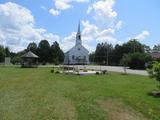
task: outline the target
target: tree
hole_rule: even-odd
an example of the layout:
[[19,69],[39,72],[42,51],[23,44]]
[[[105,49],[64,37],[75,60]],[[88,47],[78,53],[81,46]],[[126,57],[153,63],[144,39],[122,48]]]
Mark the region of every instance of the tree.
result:
[[133,39],[129,40],[126,44],[125,42],[122,46],[123,48],[123,53],[127,53],[125,54],[130,53],[136,53],[134,52],[144,53],[145,52],[144,47],[144,45],[143,45],[135,39]]
[[11,60],[12,65],[13,64],[17,64],[21,63],[21,57],[17,56],[14,56]]
[[148,72],[151,78],[155,78],[158,82],[158,84],[159,82],[158,87],[160,91],[160,62],[156,62],[152,65],[154,66],[150,69],[148,69]]
[[40,42],[38,46],[37,53],[40,58],[39,57],[39,61],[44,63],[45,65],[46,62],[50,62],[51,57],[50,52],[50,46],[47,40],[44,40],[40,41]]
[[95,52],[91,53],[89,55],[89,61],[91,62],[95,62]]
[[153,50],[160,51],[160,44],[156,45],[153,47]]
[[25,54],[27,51],[28,50],[23,50],[16,53],[12,52],[10,52],[11,62],[14,64],[20,64],[21,60],[21,56]]
[[6,57],[10,57],[10,51],[8,47],[6,47],[5,50],[5,55]]
[[140,53],[136,52],[138,53],[133,53],[125,54],[122,59],[121,62],[125,67],[126,65],[130,67],[132,69],[145,69],[145,64],[150,61],[152,61],[152,60],[151,56],[145,53]]
[[95,53],[95,61],[100,64],[108,64],[106,65],[111,64],[112,60],[112,56],[113,48],[112,44],[104,43],[99,44],[101,43],[97,44],[96,50]]
[[55,41],[51,46],[50,52],[51,50],[50,54],[51,52],[51,62],[55,63],[56,64],[62,63],[64,60],[64,54],[62,50],[60,48],[58,42]]
[[0,45],[0,62],[4,62],[5,55],[5,51],[4,47]]
[[27,47],[27,51],[31,51],[36,54],[37,52],[37,44],[33,42],[31,44],[30,42],[28,46]]

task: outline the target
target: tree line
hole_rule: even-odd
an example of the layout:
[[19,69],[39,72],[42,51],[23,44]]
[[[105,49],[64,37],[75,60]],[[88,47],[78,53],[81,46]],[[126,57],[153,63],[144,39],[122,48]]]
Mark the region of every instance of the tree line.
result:
[[[105,43],[101,43],[97,44],[97,46],[95,52],[91,53],[89,59],[90,57],[90,62],[103,65],[113,65],[117,66],[119,65],[128,66],[133,69],[144,69],[146,65],[146,63],[152,62],[153,61],[151,56],[147,53],[152,49],[150,47],[142,44],[135,39],[132,39],[128,41],[128,42],[121,45],[118,44],[114,46],[111,44]],[[153,49],[154,50],[159,50],[160,45],[155,45]]]
[[[150,50],[153,50],[160,51],[160,45],[156,45],[151,49],[150,47],[140,43],[139,41],[135,39],[132,39],[127,42],[121,45],[118,44],[114,46],[112,44],[104,43],[98,43],[94,52],[89,55],[90,63],[104,65],[114,65],[119,66],[117,65],[129,66],[130,68],[137,69],[144,69],[146,65],[146,63],[149,63],[153,61],[151,57],[148,53]],[[0,47],[0,62],[4,62],[5,55],[7,57],[11,57],[11,61],[13,64],[18,63],[20,63],[22,55],[29,51],[31,51],[37,55],[39,56],[39,62],[43,64],[50,63],[59,64],[63,63],[64,59],[64,54],[58,43],[59,42],[54,41],[52,45],[49,44],[47,40],[41,40],[39,44],[37,46],[37,44],[33,42],[28,44],[27,48],[17,53],[11,52],[10,52],[8,47],[4,48],[1,44]]]
[[5,48],[2,46],[0,46],[0,62],[4,62],[4,58],[5,56],[7,57],[11,57],[11,61],[13,64],[20,63],[21,61],[21,56],[26,53],[30,51],[39,56],[39,62],[43,64],[50,63],[58,64],[63,63],[64,58],[64,54],[59,45],[58,42],[55,41],[51,46],[47,40],[41,40],[39,44],[38,45],[35,43],[34,42],[30,43],[29,44],[26,49],[25,49],[21,51],[16,53],[12,52],[10,52],[8,47],[6,48]]

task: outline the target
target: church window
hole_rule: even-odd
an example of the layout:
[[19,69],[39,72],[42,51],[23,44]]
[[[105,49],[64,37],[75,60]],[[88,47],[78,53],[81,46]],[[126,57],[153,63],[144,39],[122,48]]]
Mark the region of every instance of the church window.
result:
[[73,54],[72,57],[73,61],[75,58],[75,56]]

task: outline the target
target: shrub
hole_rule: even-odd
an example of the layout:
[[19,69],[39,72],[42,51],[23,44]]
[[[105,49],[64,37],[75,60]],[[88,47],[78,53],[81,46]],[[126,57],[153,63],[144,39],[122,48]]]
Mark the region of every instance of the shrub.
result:
[[21,58],[18,56],[16,56],[11,59],[11,63],[16,64],[21,63]]
[[102,73],[102,74],[106,74],[107,72],[107,70],[103,70]]
[[96,71],[96,75],[99,75],[101,73],[97,72]]
[[121,60],[121,65],[126,66],[128,66],[132,69],[145,69],[145,64],[150,61],[152,61],[152,60],[151,56],[145,53],[130,53],[125,55],[124,55],[122,59]]
[[52,68],[51,73],[54,73],[54,70]]
[[54,72],[57,74],[58,74],[61,72],[59,71]]
[[154,78],[158,81],[158,85],[157,86],[159,89],[160,91],[160,62],[156,62],[154,63],[152,68],[148,69],[149,76],[152,78]]

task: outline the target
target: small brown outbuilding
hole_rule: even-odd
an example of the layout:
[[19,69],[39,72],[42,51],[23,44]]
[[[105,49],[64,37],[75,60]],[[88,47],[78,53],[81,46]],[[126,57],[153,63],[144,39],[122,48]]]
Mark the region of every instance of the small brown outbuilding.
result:
[[30,51],[25,54],[21,56],[22,61],[21,62],[21,67],[25,68],[29,68],[38,67],[38,59],[39,57],[32,52]]

